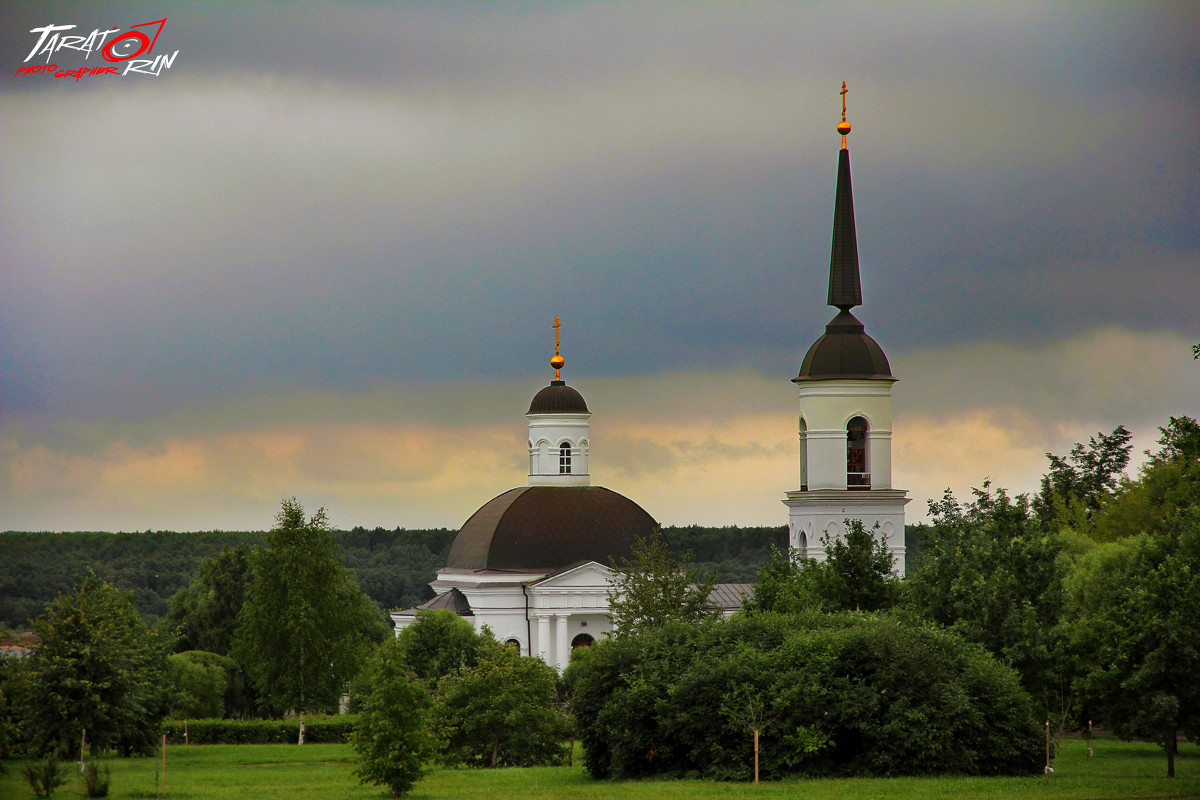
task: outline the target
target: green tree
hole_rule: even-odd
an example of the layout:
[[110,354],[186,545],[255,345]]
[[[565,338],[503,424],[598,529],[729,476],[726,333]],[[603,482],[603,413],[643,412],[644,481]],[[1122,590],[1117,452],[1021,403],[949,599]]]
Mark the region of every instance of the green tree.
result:
[[483,645],[476,666],[463,668],[442,678],[438,686],[436,719],[445,739],[444,759],[451,764],[502,766],[527,766],[558,763],[565,757],[563,742],[567,734],[566,722],[555,706],[556,672],[538,657],[522,656],[513,648],[489,638]]
[[1049,527],[1065,516],[1069,518],[1072,507],[1081,511],[1089,520],[1116,489],[1129,460],[1132,435],[1122,424],[1110,434],[1097,433],[1097,437],[1091,437],[1087,445],[1076,443],[1066,458],[1046,453],[1050,463],[1050,471],[1042,478],[1040,491],[1032,503],[1032,509],[1043,526]]
[[886,536],[879,531],[878,522],[872,531],[866,530],[861,520],[847,518],[844,537],[830,537],[828,533],[823,534],[821,540],[826,550],[826,560],[816,565],[816,587],[827,611],[850,610],[874,611],[890,608],[896,601],[898,582],[893,572],[895,559],[888,547]]
[[0,653],[0,774],[5,774],[4,762],[14,756],[19,746],[20,732],[18,726],[18,711],[17,698],[20,693],[20,660],[15,656]]
[[172,692],[170,716],[174,719],[220,718],[224,716],[225,708],[224,698],[229,687],[229,672],[237,667],[231,659],[216,654],[199,651],[189,651],[170,655],[168,676]]
[[380,641],[386,633],[379,609],[359,590],[352,574],[342,564],[323,508],[306,520],[302,506],[294,499],[284,501],[265,548],[254,552],[251,557],[252,581],[249,585],[234,640],[233,655],[245,667],[253,685],[267,701],[279,707],[296,709],[300,719],[299,744],[304,744],[306,710],[331,707],[362,664],[372,638]]
[[1173,776],[1177,729],[1193,741],[1200,732],[1200,686],[1194,676],[1200,673],[1200,426],[1188,417],[1173,418],[1161,432],[1160,451],[1151,455],[1136,481],[1127,481],[1097,517],[1097,529],[1108,541],[1082,556],[1066,584],[1070,600],[1070,629],[1083,666],[1082,695],[1090,715],[1103,719],[1120,736],[1158,742],[1167,751],[1169,775]]
[[823,533],[821,540],[828,554],[825,561],[787,557],[774,548],[770,559],[758,572],[752,596],[744,606],[745,610],[792,613],[810,610],[838,611],[847,610],[876,611],[890,608],[897,602],[899,583],[894,573],[894,557],[888,548],[886,538],[877,530],[867,531],[860,520],[847,518],[845,536],[835,538]]
[[1159,440],[1160,450],[1156,453],[1147,452],[1152,466],[1181,460],[1193,464],[1200,460],[1200,423],[1188,416],[1173,417],[1171,416],[1167,426],[1159,428],[1160,436]]
[[246,543],[224,549],[217,555],[203,560],[190,584],[170,597],[168,614],[160,621],[160,626],[175,638],[175,651],[180,652],[198,650],[227,655],[232,648],[238,617],[244,603],[246,587],[251,579],[250,558],[253,548]]
[[382,644],[369,662],[367,680],[370,689],[361,700],[361,710],[354,737],[354,743],[358,756],[358,765],[355,771],[362,782],[386,786],[397,796],[409,791],[428,769],[435,748],[429,725],[431,699],[425,684],[409,667],[399,641],[391,638]]
[[1113,496],[1096,515],[1094,527],[1088,533],[1099,541],[1109,541],[1159,530],[1168,517],[1194,504],[1192,488],[1200,479],[1200,425],[1189,416],[1171,417],[1166,427],[1160,427],[1159,451],[1147,451],[1148,460],[1142,467],[1136,480],[1124,480]]
[[929,503],[933,523],[923,534],[920,558],[905,582],[904,597],[907,607],[980,645],[1019,672],[1024,686],[1042,705],[1044,712],[1063,719],[1070,709],[1073,670],[1065,631],[1060,624],[1063,607],[1063,578],[1070,564],[1073,540],[1066,534],[1044,531],[1037,522],[1024,495],[1011,499],[1003,489],[995,491],[986,482],[969,505],[961,505],[948,490],[941,501]]
[[788,614],[812,610],[822,610],[824,603],[816,583],[816,570],[812,568],[817,561],[787,555],[772,546],[770,557],[757,573],[752,592],[743,605],[743,609],[748,612],[771,612]]
[[619,566],[610,559],[610,565],[619,575],[607,591],[610,613],[617,636],[627,635],[641,629],[659,627],[671,620],[697,621],[714,616],[718,611],[708,598],[716,582],[715,570],[702,575],[692,562],[691,552],[677,558],[662,533],[655,528],[648,540],[638,538],[632,549],[632,560]]
[[417,612],[416,620],[399,632],[397,639],[398,653],[404,664],[430,686],[435,686],[442,677],[464,667],[473,667],[476,663],[482,640],[470,622],[448,610],[422,610]]
[[27,681],[26,696],[27,732],[34,752],[62,754],[81,752],[87,744],[94,750],[116,747],[124,754],[148,750],[167,707],[168,696],[165,689],[166,653],[157,637],[150,633],[135,609],[131,594],[91,576],[80,579],[73,591],[59,596],[33,625],[42,642],[25,663]]

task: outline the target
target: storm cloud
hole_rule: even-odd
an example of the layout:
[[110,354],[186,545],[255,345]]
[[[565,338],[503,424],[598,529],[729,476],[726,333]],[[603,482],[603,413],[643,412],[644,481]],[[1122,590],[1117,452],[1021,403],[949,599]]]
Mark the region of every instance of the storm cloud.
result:
[[[787,383],[832,312],[825,304],[841,81],[846,80],[864,301],[858,315],[891,357],[897,375],[896,474],[910,479],[916,516],[946,477],[1033,487],[1047,451],[1124,422],[1149,446],[1167,414],[1200,415],[1190,344],[1200,340],[1200,69],[1194,4],[585,4],[216,5],[92,3],[7,6],[0,21],[0,176],[0,529],[265,527],[281,495],[329,506],[339,524],[456,525],[479,503],[523,480],[523,410],[548,373],[553,315],[562,315],[566,377],[592,404],[596,479],[635,498],[666,523],[783,522],[781,496],[795,481],[793,388]],[[179,54],[159,77],[16,75],[43,25],[126,26],[167,17],[154,51]],[[61,51],[55,57],[73,67],[101,62]]]

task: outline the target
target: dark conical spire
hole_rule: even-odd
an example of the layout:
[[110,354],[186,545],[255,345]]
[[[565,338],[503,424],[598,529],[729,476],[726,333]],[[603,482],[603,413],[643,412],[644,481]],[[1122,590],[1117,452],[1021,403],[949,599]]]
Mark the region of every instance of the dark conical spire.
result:
[[836,130],[842,137],[836,191],[832,249],[828,296],[828,303],[840,311],[826,326],[826,332],[811,346],[804,359],[796,382],[838,379],[894,380],[886,357],[879,345],[866,333],[863,325],[849,310],[862,303],[849,158],[846,139],[852,128],[846,119],[845,96],[847,91],[844,81],[842,88],[843,106],[842,119]]
[[831,261],[828,294],[828,304],[845,311],[862,304],[861,288],[854,216],[849,155],[848,148],[840,149],[836,193]]

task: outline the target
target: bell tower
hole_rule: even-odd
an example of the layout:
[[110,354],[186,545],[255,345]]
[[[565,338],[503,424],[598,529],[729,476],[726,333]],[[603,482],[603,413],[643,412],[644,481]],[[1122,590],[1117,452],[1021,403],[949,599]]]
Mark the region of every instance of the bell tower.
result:
[[799,394],[799,489],[787,493],[784,502],[789,508],[789,546],[798,556],[825,560],[826,553],[820,536],[841,537],[847,519],[859,519],[869,531],[878,523],[894,556],[898,575],[904,574],[904,507],[908,501],[905,490],[893,488],[891,470],[891,388],[896,381],[882,348],[870,337],[850,309],[862,305],[849,156],[846,139],[852,127],[846,120],[845,82],[842,87],[842,119],[836,128],[842,138],[836,185],[832,248],[827,303],[839,310],[804,357],[798,376],[793,379]]

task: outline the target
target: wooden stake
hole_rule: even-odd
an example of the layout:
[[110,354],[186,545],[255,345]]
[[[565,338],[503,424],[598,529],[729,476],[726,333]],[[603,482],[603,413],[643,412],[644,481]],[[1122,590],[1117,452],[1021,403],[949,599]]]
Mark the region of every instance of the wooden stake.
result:
[[754,733],[754,783],[756,791],[759,787],[759,730],[755,728]]

